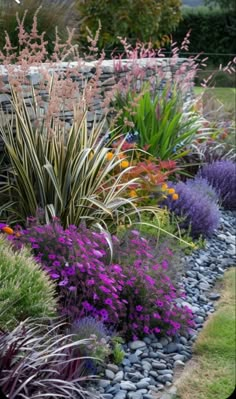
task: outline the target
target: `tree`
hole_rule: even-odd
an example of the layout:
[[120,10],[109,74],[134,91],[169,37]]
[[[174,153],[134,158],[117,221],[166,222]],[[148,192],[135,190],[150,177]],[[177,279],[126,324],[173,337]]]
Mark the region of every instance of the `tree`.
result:
[[205,0],[205,3],[206,5],[211,7],[218,6],[223,9],[232,11],[236,13],[236,1],[234,0]]
[[134,43],[138,40],[145,42],[151,41],[156,43],[163,35],[170,34],[180,21],[181,15],[180,9],[182,0],[100,0],[77,0],[77,5],[79,13],[80,35],[80,40],[85,41],[87,34],[86,26],[93,34],[96,32],[100,20],[102,26],[98,43],[99,48],[111,49],[115,47],[119,44],[119,40],[116,36],[126,37],[130,43]]

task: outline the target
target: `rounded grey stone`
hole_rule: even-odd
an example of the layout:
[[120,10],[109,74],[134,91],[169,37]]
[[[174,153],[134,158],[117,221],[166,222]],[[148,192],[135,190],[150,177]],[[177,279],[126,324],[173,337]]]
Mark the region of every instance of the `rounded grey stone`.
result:
[[121,390],[117,393],[116,393],[113,399],[125,399],[127,394],[127,391],[125,390]]
[[145,342],[140,340],[137,340],[129,343],[129,347],[131,350],[135,350],[143,348],[144,349],[146,349],[146,344]]
[[116,382],[121,382],[123,380],[124,376],[124,372],[121,370],[117,372],[113,381]]
[[159,362],[154,361],[152,364],[152,366],[153,368],[158,370],[162,370],[166,369],[166,364]]
[[139,389],[147,388],[149,386],[150,382],[150,378],[145,378],[136,383],[136,387]]
[[120,386],[122,390],[131,391],[136,391],[137,389],[135,385],[136,384],[131,383],[133,382],[126,381],[122,381],[120,384]]
[[115,376],[115,373],[112,371],[108,369],[106,369],[105,372],[106,379],[107,378],[111,380],[113,380]]

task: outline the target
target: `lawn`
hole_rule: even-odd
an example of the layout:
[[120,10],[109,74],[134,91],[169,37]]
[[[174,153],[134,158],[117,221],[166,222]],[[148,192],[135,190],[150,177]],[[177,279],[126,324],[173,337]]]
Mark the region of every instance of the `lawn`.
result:
[[193,366],[189,368],[183,375],[178,384],[178,389],[179,399],[227,399],[232,393],[235,386],[235,269],[226,273],[223,282],[223,286],[222,295],[217,310],[207,322],[198,339],[194,347],[194,357]]
[[230,88],[226,87],[226,88],[222,87],[210,88],[205,89],[201,87],[194,87],[194,91],[197,96],[205,91],[205,94],[209,94],[208,93],[212,95],[218,100],[222,103],[224,104],[224,108],[226,112],[228,112],[233,115],[235,115],[236,95],[236,89],[234,88]]

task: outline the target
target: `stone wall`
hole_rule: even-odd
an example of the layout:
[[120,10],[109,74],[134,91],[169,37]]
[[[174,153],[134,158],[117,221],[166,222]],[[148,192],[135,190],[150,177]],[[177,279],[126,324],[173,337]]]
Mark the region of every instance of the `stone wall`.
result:
[[[99,64],[100,72],[97,83],[99,94],[98,98],[94,98],[93,104],[89,111],[87,116],[88,122],[88,127],[91,127],[95,119],[100,119],[103,115],[103,102],[116,84],[122,80],[124,85],[129,74],[135,75],[137,88],[141,85],[141,81],[152,80],[156,85],[156,90],[161,90],[165,83],[173,80],[176,76],[176,70],[178,74],[178,80],[185,79],[188,69],[188,60],[184,58],[177,59],[173,64],[173,59],[169,58],[144,58],[133,60],[125,59],[113,61],[114,60],[104,60]],[[72,61],[69,65],[66,61],[59,64],[44,64],[39,67],[29,67],[26,74],[27,78],[24,84],[25,94],[28,104],[30,104],[30,84],[37,88],[42,80],[42,70],[45,69],[51,74],[55,72],[64,73],[69,67],[73,71],[79,71],[73,75],[73,79],[78,85],[78,91],[82,90],[86,82],[90,81],[95,75],[98,64],[95,62],[84,62],[80,64]],[[0,83],[3,82],[6,91],[1,90],[1,84],[0,86],[0,116],[3,121],[7,114],[12,113],[10,94],[10,89],[8,79],[8,68],[0,64]],[[69,110],[64,110],[63,114],[60,118],[70,124],[73,115]],[[14,70],[17,76],[21,67],[11,65],[11,76]],[[187,98],[192,95],[190,88],[186,93]]]

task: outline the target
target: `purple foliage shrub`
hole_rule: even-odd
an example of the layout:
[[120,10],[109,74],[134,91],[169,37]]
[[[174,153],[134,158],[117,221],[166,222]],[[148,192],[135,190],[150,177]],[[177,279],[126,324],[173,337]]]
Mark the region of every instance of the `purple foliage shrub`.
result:
[[14,238],[15,245],[19,247],[24,244],[30,245],[36,258],[57,284],[60,301],[60,309],[63,314],[74,320],[88,316],[101,320],[109,327],[116,328],[119,333],[135,338],[141,336],[145,333],[161,333],[174,334],[192,326],[192,314],[188,308],[181,308],[175,301],[179,294],[164,271],[168,266],[168,262],[165,258],[158,264],[146,240],[140,236],[138,232],[132,230],[126,244],[120,242],[117,237],[113,237],[115,256],[112,264],[108,264],[106,250],[107,246],[106,238],[103,234],[90,231],[83,226],[78,229],[71,225],[65,231],[57,221],[49,225],[33,226],[21,232],[21,236]]
[[227,160],[223,160],[221,161],[217,161],[210,164],[205,165],[199,170],[198,175],[206,179],[215,189],[218,193],[223,206],[227,209],[236,209],[236,165],[233,161]]
[[210,236],[218,226],[220,217],[219,207],[216,202],[217,197],[216,193],[212,187],[208,185],[204,179],[197,178],[195,179],[190,179],[185,182],[179,182],[172,186],[175,190],[179,197],[177,200],[173,200],[170,196],[165,200],[164,205],[172,212],[183,219],[180,223],[180,227],[189,230],[193,238],[198,238],[201,234],[203,237]]

